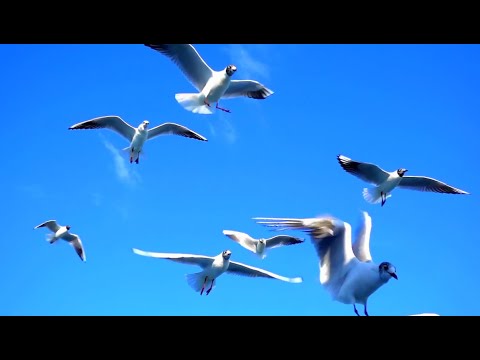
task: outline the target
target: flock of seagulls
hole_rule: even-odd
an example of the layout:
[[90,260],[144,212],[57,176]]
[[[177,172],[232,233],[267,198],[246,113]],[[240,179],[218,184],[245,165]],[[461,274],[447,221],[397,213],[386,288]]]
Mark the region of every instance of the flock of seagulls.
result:
[[[364,210],[361,224],[352,240],[352,229],[350,224],[338,218],[326,215],[313,218],[278,218],[258,217],[252,218],[259,224],[276,231],[299,231],[308,234],[318,257],[320,283],[335,301],[353,306],[354,314],[361,316],[356,305],[363,305],[363,314],[368,316],[367,302],[371,295],[392,279],[398,280],[396,267],[388,261],[375,262],[370,252],[370,239],[373,219]],[[213,70],[191,44],[144,44],[149,48],[158,52],[171,60],[195,88],[196,92],[175,94],[175,99],[185,110],[198,114],[212,114],[212,104],[215,103],[215,109],[226,112],[232,112],[218,105],[221,99],[244,97],[261,100],[273,94],[272,90],[255,80],[242,80],[232,79],[237,71],[236,65],[231,64],[220,70]],[[199,266],[202,271],[186,274],[186,282],[197,293],[208,295],[216,285],[219,277],[225,273],[255,278],[269,278],[291,283],[302,283],[302,277],[287,277],[259,268],[231,260],[232,251],[227,249],[214,256],[194,254],[153,252],[132,248],[133,253],[140,256],[169,260],[183,264]],[[383,206],[395,188],[450,194],[470,194],[436,179],[424,176],[406,176],[407,169],[402,168],[389,172],[372,163],[355,161],[339,153],[337,160],[342,169],[372,186],[363,189],[363,197],[366,202]],[[128,152],[130,161],[138,164],[146,142],[160,135],[176,135],[207,142],[207,138],[184,126],[168,122],[149,129],[149,120],[144,120],[135,128],[117,115],[108,115],[80,122],[70,126],[68,130],[95,129],[108,129],[117,133],[127,140],[129,145],[122,150]],[[266,238],[255,238],[245,232],[224,229],[222,234],[263,260],[272,249],[305,243],[304,239],[290,235],[282,234]],[[36,229],[45,227],[50,231],[46,239],[51,245],[61,239],[69,243],[82,261],[86,261],[85,249],[79,236],[70,232],[71,225],[59,225],[56,220],[48,220],[34,227]],[[433,313],[423,313],[409,316],[439,316]]]

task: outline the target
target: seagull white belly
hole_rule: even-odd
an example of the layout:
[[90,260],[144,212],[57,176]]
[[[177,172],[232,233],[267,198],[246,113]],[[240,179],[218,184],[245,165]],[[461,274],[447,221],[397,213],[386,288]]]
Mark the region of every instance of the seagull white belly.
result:
[[55,240],[56,239],[60,238],[67,233],[67,230],[64,228],[59,229],[54,235]]
[[261,255],[264,254],[265,250],[265,244],[263,244],[259,242],[258,242],[256,246],[256,250],[257,254]]
[[205,97],[208,102],[211,103],[218,102],[228,88],[230,82],[229,79],[220,79],[216,77],[212,77],[207,83],[202,91],[202,93]]
[[141,152],[142,149],[146,140],[147,140],[147,135],[146,133],[144,134],[135,134],[132,140],[130,147],[130,149],[135,149],[133,150],[137,153]]
[[401,181],[401,177],[397,177],[399,178],[389,179],[382,184],[378,186],[379,191],[381,191],[387,194],[391,192],[400,182]]
[[369,296],[379,288],[383,284],[374,268],[361,266],[363,267],[354,271],[350,271],[347,275],[344,282],[337,295],[337,300],[346,304],[353,304],[355,303],[365,305],[366,302]]

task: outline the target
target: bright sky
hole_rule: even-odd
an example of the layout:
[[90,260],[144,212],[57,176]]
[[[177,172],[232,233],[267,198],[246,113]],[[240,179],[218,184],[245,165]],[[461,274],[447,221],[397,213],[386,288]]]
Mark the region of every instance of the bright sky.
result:
[[[308,236],[296,230],[283,233],[306,238],[306,243],[271,250],[263,261],[222,234],[223,229],[242,231],[258,238],[277,234],[254,222],[253,217],[312,217],[327,213],[349,222],[354,230],[360,223],[362,209],[372,216],[371,252],[376,262],[389,261],[396,266],[399,281],[391,280],[369,298],[369,315],[405,315],[431,312],[443,315],[480,315],[478,269],[479,239],[476,235],[480,217],[478,156],[480,107],[480,45],[245,45],[201,44],[195,46],[207,63],[217,71],[232,63],[238,67],[234,79],[257,79],[276,93],[265,100],[231,99],[220,102],[233,113],[195,114],[187,112],[175,101],[174,94],[196,91],[170,59],[141,44],[115,45],[0,45],[3,146],[3,219],[0,315],[355,315],[352,306],[333,301],[319,282],[318,259]],[[366,203],[361,194],[366,184],[341,169],[336,159],[337,154],[376,164],[389,171],[402,167],[411,175],[431,176],[472,194],[451,195],[396,189],[383,207]],[[200,267],[134,255],[132,247],[148,251],[217,255],[227,249],[232,251],[231,259],[290,277],[303,276],[302,284],[223,274],[209,296],[200,296],[185,282],[185,274],[200,271]],[[103,115],[117,115],[136,127],[146,118],[152,127],[168,121],[181,124],[207,137],[206,142],[170,135],[149,140],[139,164],[129,164],[122,150],[129,142],[110,130],[68,131],[70,125]],[[50,245],[44,240],[49,231],[33,227],[52,218],[82,238],[88,260],[84,264],[65,241]]]

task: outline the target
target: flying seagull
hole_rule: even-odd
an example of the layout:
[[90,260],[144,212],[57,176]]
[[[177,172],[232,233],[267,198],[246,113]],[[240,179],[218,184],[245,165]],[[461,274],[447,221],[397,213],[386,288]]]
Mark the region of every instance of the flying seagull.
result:
[[228,112],[232,111],[218,106],[220,99],[242,97],[246,97],[256,99],[264,99],[273,94],[273,91],[269,89],[257,81],[253,80],[232,80],[231,78],[237,70],[236,65],[228,65],[224,69],[217,71],[213,70],[203,59],[191,44],[144,44],[169,58],[182,72],[185,76],[197,90],[197,93],[176,93],[175,97],[178,103],[187,110],[194,113],[205,114],[212,114],[210,108],[212,103],[216,103],[216,109]]
[[208,295],[216,283],[216,279],[225,272],[236,275],[252,277],[258,277],[271,278],[293,283],[302,283],[302,277],[290,278],[284,277],[265,270],[237,262],[230,261],[231,254],[231,250],[226,250],[214,257],[201,255],[176,253],[162,253],[145,251],[133,248],[133,252],[139,255],[149,257],[166,259],[185,264],[196,265],[202,268],[202,271],[196,273],[186,274],[186,280],[190,287],[201,295],[206,289],[206,295]]
[[372,187],[363,189],[363,196],[366,201],[373,204],[377,204],[381,202],[381,206],[384,206],[387,198],[391,197],[391,192],[396,188],[408,189],[426,192],[432,192],[452,194],[469,194],[469,193],[449,185],[433,178],[422,176],[404,176],[408,169],[400,168],[391,172],[387,172],[375,164],[363,162],[355,161],[343,155],[338,155],[337,159],[342,168],[347,172],[357,177],[366,182],[375,185]]
[[299,238],[287,235],[279,235],[268,238],[253,238],[249,235],[243,232],[228,230],[223,230],[223,234],[225,235],[246,249],[254,253],[264,259],[266,256],[267,249],[271,249],[279,247],[303,243],[305,241]]
[[97,129],[106,128],[114,131],[122,136],[130,142],[129,146],[123,149],[130,152],[130,164],[134,161],[138,164],[140,155],[142,153],[145,142],[154,138],[160,135],[177,135],[203,141],[208,141],[206,138],[182,125],[167,122],[147,130],[150,121],[144,120],[136,129],[118,116],[102,116],[75,124],[69,127],[69,130],[86,129]]
[[364,306],[364,314],[368,317],[367,301],[371,295],[392,278],[398,279],[395,266],[389,262],[384,261],[379,264],[373,262],[370,251],[371,217],[363,211],[363,223],[356,235],[356,242],[352,245],[352,233],[351,226],[347,223],[331,216],[325,216],[314,218],[254,218],[260,224],[280,230],[302,230],[309,234],[319,259],[319,277],[321,285],[328,291],[334,300],[346,304],[353,304],[355,314],[360,315],[355,304],[360,304]]
[[67,241],[71,245],[72,245],[79,257],[85,262],[86,258],[85,252],[81,241],[79,236],[75,234],[69,232],[71,225],[61,226],[54,220],[49,220],[34,227],[35,230],[42,227],[47,227],[54,234],[47,234],[47,241],[51,244],[55,243],[57,240],[61,239]]

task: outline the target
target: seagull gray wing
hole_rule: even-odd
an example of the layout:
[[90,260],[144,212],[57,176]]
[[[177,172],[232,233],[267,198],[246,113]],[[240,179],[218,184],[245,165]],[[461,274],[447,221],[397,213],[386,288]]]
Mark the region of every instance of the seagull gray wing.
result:
[[76,252],[79,257],[84,261],[86,261],[86,255],[80,237],[76,234],[68,233],[61,237],[72,245]]
[[259,224],[284,230],[303,230],[309,234],[319,259],[320,276],[320,282],[332,295],[336,295],[343,284],[343,280],[353,264],[358,262],[354,255],[352,248],[351,233],[351,226],[347,223],[332,217],[302,218],[255,218]]
[[262,84],[257,81],[251,80],[231,80],[229,86],[222,97],[222,98],[226,98],[245,97],[256,99],[265,99],[274,93],[274,92],[266,87]]
[[294,283],[300,283],[304,280],[300,277],[291,278],[282,276],[268,271],[263,269],[258,268],[241,263],[232,261],[229,261],[229,265],[226,271],[228,273],[242,276],[253,277],[273,278],[287,282]]
[[297,237],[295,237],[287,235],[279,235],[266,239],[266,247],[269,248],[275,248],[283,246],[287,246],[297,244],[303,243],[305,241],[304,240]]
[[371,184],[378,185],[382,183],[389,177],[389,173],[374,164],[370,163],[355,161],[347,157],[342,155],[338,155],[337,159],[342,168],[347,172]]
[[57,232],[60,228],[61,227],[57,224],[56,220],[48,220],[34,227],[34,229],[36,229],[42,227],[47,227],[50,231],[55,232]]
[[372,257],[370,251],[370,239],[372,224],[371,218],[367,212],[362,212],[363,220],[362,224],[357,231],[356,240],[353,245],[353,251],[358,260],[362,262],[368,262],[372,261]]
[[237,231],[227,230],[223,230],[223,234],[225,235],[245,248],[251,251],[255,252],[256,248],[257,240],[252,238],[251,236],[245,233]]
[[211,266],[214,260],[214,257],[193,254],[177,253],[170,253],[150,252],[137,249],[133,247],[133,252],[139,255],[147,257],[166,259],[180,263],[199,266],[203,269]]
[[151,139],[157,136],[162,135],[176,135],[195,139],[203,141],[209,141],[205,137],[191,130],[184,126],[178,124],[172,123],[166,123],[159,125],[148,130],[148,139]]
[[187,78],[198,91],[201,91],[213,74],[213,70],[209,66],[203,59],[191,44],[145,44],[145,46],[149,47],[168,57],[172,61],[176,64]]
[[429,177],[421,176],[403,176],[400,182],[397,186],[399,188],[409,189],[414,190],[428,192],[432,192],[452,194],[469,194],[469,193],[460,189],[456,188],[438,180]]
[[126,139],[131,142],[134,136],[135,132],[135,128],[128,124],[123,119],[118,116],[102,116],[75,124],[69,127],[69,130],[86,129],[97,129],[106,128],[115,131]]

